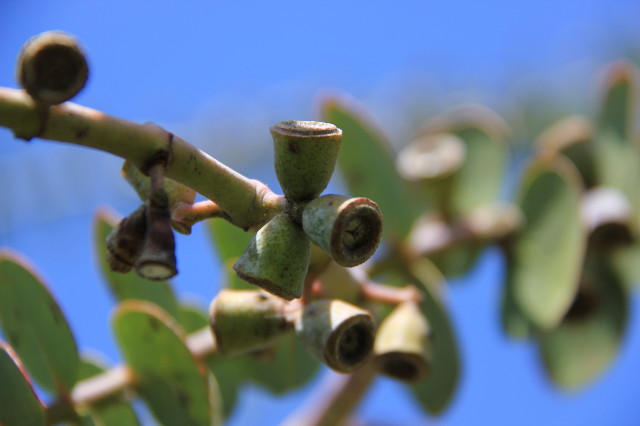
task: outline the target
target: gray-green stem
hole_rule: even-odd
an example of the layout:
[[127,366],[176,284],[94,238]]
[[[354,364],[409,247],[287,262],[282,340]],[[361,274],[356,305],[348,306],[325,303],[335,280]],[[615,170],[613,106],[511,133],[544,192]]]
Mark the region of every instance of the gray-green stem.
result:
[[0,126],[11,129],[16,136],[27,140],[33,137],[71,143],[101,150],[129,160],[143,171],[154,159],[167,154],[169,159],[165,172],[168,177],[192,188],[218,205],[229,217],[234,224],[244,229],[259,227],[285,207],[284,197],[273,193],[262,183],[243,176],[176,136],[155,127],[138,124],[72,103],[66,103],[51,107],[43,123],[36,104],[25,91],[0,87]]

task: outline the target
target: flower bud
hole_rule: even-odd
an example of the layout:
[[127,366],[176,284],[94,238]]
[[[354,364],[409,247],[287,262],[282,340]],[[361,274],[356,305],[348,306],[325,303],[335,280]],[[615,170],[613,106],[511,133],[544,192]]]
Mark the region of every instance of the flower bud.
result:
[[164,190],[160,189],[152,192],[149,199],[149,204],[147,208],[147,230],[145,238],[145,243],[139,258],[135,265],[136,271],[141,277],[151,280],[166,280],[176,275],[177,271],[175,253],[175,242],[173,232],[171,226],[171,219],[168,207],[168,198]]
[[359,265],[368,259],[375,251],[380,241],[382,230],[382,214],[377,205],[369,199],[363,198],[351,198],[339,195],[325,195],[310,202],[305,206],[302,216],[302,220],[304,231],[314,243],[331,255],[338,264],[349,267]]
[[308,350],[316,357],[337,372],[346,373],[354,371],[368,359],[372,352],[375,333],[375,323],[369,312],[350,304],[335,299],[333,300],[321,300],[313,302],[304,308],[300,315],[296,320],[296,331]]
[[404,302],[396,307],[383,321],[379,327],[374,346],[374,351],[379,371],[383,374],[399,380],[414,382],[422,380],[428,375],[431,367],[431,344],[429,339],[430,331],[429,324],[416,303],[412,302]]
[[127,273],[132,269],[138,258],[142,250],[147,227],[146,218],[146,206],[142,205],[130,215],[122,220],[111,232],[107,237],[106,241],[107,245],[107,259],[110,269],[116,272],[123,273]]
[[302,201],[314,199],[325,189],[333,173],[342,137],[342,131],[332,124],[312,121],[283,121],[270,128],[274,143],[275,169],[278,180],[287,199],[294,201]]
[[274,217],[257,232],[247,249],[233,267],[239,277],[248,282],[259,286],[271,293],[288,300],[301,297],[303,289],[303,285],[310,259],[310,242],[299,225],[297,224],[286,214],[279,214]]
[[50,105],[56,105],[71,99],[83,88],[88,78],[88,67],[84,53],[77,43],[76,39],[70,35],[60,31],[49,31],[31,38],[22,48],[18,59],[17,76],[20,84],[34,100]]
[[211,303],[209,312],[210,324],[218,348],[223,355],[235,355],[256,350],[267,346],[293,329],[293,324],[287,320],[284,310],[286,302],[280,298],[275,297],[260,290],[221,290],[217,297]]

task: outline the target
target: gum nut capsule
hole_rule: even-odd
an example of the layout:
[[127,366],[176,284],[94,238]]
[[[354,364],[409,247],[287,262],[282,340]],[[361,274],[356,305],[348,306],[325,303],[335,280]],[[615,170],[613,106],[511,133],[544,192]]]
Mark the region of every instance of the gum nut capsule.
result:
[[339,195],[329,194],[320,197],[308,203],[303,210],[302,219],[304,231],[314,243],[331,255],[338,264],[349,267],[359,265],[371,257],[379,244],[382,232],[382,214],[376,203],[366,198],[351,198]]
[[163,190],[159,189],[152,192],[147,209],[147,230],[145,238],[145,243],[141,253],[135,265],[136,271],[140,276],[147,279],[156,281],[169,279],[177,274],[175,251],[175,241],[171,225],[171,220],[168,208],[168,200],[166,194]]
[[45,104],[54,105],[64,102],[74,97],[85,85],[88,78],[88,66],[84,53],[73,36],[60,31],[50,31],[35,36],[26,42],[19,55],[17,69],[17,77],[20,84],[29,94],[32,98]]
[[211,303],[209,312],[210,324],[217,346],[221,353],[225,355],[236,355],[266,347],[287,333],[293,330],[293,323],[288,320],[284,311],[286,304],[284,300],[266,293],[261,290],[232,290],[226,289],[221,291]]
[[296,321],[296,332],[307,348],[316,357],[337,372],[346,373],[352,372],[362,365],[368,359],[372,353],[375,331],[374,320],[368,311],[342,301],[335,299],[333,300],[321,300],[313,302],[304,308]]
[[127,217],[121,220],[106,238],[107,248],[107,261],[111,270],[122,273],[128,272],[132,269],[138,258],[143,248],[146,231],[146,206],[142,205]]
[[404,302],[396,307],[382,322],[379,327],[374,346],[377,367],[380,373],[399,380],[410,382],[420,381],[427,377],[431,367],[431,358],[432,354],[431,343],[429,339],[430,329],[427,321],[415,302]]
[[342,137],[342,131],[333,124],[313,121],[285,121],[272,126],[270,130],[274,141],[274,159],[276,175],[287,199],[294,201],[302,201],[314,199],[325,189],[333,173]]
[[288,300],[299,298],[302,294],[304,280],[310,260],[311,244],[301,228],[287,214],[279,214],[274,217],[257,232],[247,249],[233,267],[239,277],[247,282],[257,285],[270,293]]

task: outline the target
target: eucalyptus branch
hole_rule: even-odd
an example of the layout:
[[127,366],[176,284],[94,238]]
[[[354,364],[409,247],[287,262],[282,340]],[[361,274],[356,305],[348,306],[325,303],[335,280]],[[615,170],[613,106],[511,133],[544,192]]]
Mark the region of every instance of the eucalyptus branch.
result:
[[376,376],[377,370],[373,361],[369,361],[355,372],[348,375],[327,375],[319,386],[317,396],[312,397],[300,410],[289,417],[284,423],[287,426],[303,424],[307,426],[326,426],[343,425],[368,391]]
[[[135,388],[136,380],[135,374],[131,371],[127,365],[121,364],[110,369],[102,373],[77,383],[72,392],[71,396],[72,406],[84,406],[93,404],[125,390]],[[201,359],[210,356],[217,352],[217,346],[210,329],[207,327],[189,335],[186,340],[186,345],[194,357]]]
[[206,200],[192,204],[183,203],[173,208],[171,212],[173,225],[179,224],[183,233],[189,233],[192,226],[201,221],[214,218],[224,218],[231,222],[231,219],[217,204],[210,200]]
[[153,126],[138,124],[69,102],[49,107],[48,113],[43,116],[40,106],[25,91],[0,87],[0,126],[11,129],[16,136],[27,140],[33,137],[76,144],[105,151],[130,161],[143,172],[152,162],[160,157],[167,157],[166,176],[191,188],[213,201],[226,213],[234,224],[245,229],[259,227],[277,213],[283,211],[285,204],[284,197],[273,193],[266,185],[241,175],[180,138]]

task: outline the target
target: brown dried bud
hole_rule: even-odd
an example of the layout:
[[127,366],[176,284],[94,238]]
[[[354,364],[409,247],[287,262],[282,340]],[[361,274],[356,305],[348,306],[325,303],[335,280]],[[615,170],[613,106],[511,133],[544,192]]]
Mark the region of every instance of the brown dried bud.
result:
[[165,191],[160,188],[151,192],[147,212],[147,230],[145,238],[145,243],[141,253],[135,265],[136,271],[140,276],[150,280],[166,280],[176,275],[177,271],[175,253],[175,242],[173,232],[171,226],[171,219],[168,207],[168,199]]
[[142,205],[127,217],[124,218],[111,232],[107,237],[106,241],[107,247],[107,259],[109,266],[114,272],[125,273],[130,271],[141,253],[146,232],[146,206]]

